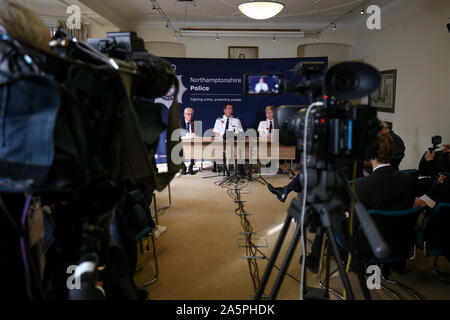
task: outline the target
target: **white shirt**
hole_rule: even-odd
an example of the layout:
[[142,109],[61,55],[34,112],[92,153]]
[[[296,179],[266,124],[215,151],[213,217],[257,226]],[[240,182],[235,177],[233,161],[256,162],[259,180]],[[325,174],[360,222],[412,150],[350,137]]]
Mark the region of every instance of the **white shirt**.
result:
[[374,172],[378,169],[383,167],[390,166],[390,164],[381,164],[377,166],[373,169],[373,173]]
[[261,83],[257,83],[255,87],[255,90],[258,94],[260,91],[267,92],[269,89],[267,83],[263,83],[265,82]]
[[267,136],[269,132],[270,126],[270,122],[272,122],[272,130],[276,129],[275,128],[274,124],[274,120],[273,119],[271,120],[266,119],[265,121],[261,121],[259,124],[258,129],[259,134],[262,131],[264,134],[264,136]]
[[[226,126],[227,118],[225,115],[222,117],[217,119],[213,130],[214,133],[218,133],[221,137],[224,135]],[[229,120],[229,125],[228,130],[234,131],[234,133],[244,132],[243,131],[242,126],[240,120],[237,118],[230,117]]]

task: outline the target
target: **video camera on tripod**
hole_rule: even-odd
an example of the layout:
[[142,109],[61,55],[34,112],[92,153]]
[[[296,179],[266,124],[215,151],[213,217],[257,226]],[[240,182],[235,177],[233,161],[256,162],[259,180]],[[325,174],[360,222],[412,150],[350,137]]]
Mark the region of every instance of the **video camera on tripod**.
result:
[[[306,224],[319,220],[318,224],[322,226],[327,233],[345,289],[351,300],[354,296],[335,237],[339,221],[345,221],[344,207],[335,194],[340,189],[345,190],[351,198],[360,224],[376,257],[385,258],[389,253],[389,249],[365,208],[359,201],[348,185],[348,179],[341,171],[341,164],[369,159],[376,154],[376,142],[379,125],[375,109],[368,106],[352,106],[347,100],[363,98],[379,88],[381,80],[379,72],[370,65],[357,62],[347,62],[336,65],[325,73],[324,64],[297,65],[293,71],[304,78],[296,85],[282,79],[278,81],[280,91],[308,95],[313,103],[307,108],[299,106],[282,106],[276,109],[274,118],[280,129],[280,144],[297,145],[302,154],[303,169],[297,178],[304,190],[292,201],[283,227],[255,298],[261,298],[276,259],[292,219],[298,223],[296,230],[269,299],[276,298],[286,271],[300,238],[303,244],[303,267],[305,263],[304,229]],[[357,258],[354,263],[365,298],[370,299]],[[341,240],[347,245],[352,257],[357,257],[350,236],[346,232]],[[303,268],[302,279],[305,279],[305,269]],[[301,297],[305,293],[302,286]]]

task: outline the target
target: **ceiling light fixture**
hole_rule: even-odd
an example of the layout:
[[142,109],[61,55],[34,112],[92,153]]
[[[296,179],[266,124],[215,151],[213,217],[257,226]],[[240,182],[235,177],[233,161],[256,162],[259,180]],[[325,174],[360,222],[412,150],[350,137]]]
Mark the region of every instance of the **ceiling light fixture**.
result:
[[336,30],[337,27],[335,23],[332,28],[334,30]]
[[361,10],[361,15],[364,15],[365,14],[365,10],[364,6]]
[[273,42],[277,41],[276,40],[276,36],[274,34],[273,38]]
[[217,33],[216,36],[216,41],[219,41],[219,37]]
[[262,20],[271,18],[275,16],[279,13],[284,9],[284,4],[278,1],[247,1],[238,5],[238,9],[245,15],[253,19]]

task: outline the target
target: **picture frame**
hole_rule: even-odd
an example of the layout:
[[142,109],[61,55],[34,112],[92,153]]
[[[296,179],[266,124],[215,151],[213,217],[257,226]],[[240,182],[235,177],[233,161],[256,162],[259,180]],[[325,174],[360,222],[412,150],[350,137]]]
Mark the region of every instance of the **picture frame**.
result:
[[233,59],[254,59],[258,58],[258,47],[254,46],[229,46],[228,49],[228,58]]
[[376,91],[369,96],[368,102],[369,106],[375,107],[379,112],[395,113],[396,87],[397,69],[381,71],[381,82],[380,86],[377,91]]

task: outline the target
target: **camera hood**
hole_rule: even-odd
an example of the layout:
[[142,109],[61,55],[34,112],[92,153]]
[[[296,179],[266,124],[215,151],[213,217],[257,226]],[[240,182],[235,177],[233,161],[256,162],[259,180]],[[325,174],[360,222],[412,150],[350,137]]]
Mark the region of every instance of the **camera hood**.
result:
[[347,100],[358,99],[369,95],[379,88],[381,81],[381,76],[378,70],[372,66],[361,62],[346,62],[333,66],[326,75],[325,82],[327,94],[331,95],[338,99]]

